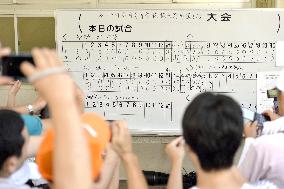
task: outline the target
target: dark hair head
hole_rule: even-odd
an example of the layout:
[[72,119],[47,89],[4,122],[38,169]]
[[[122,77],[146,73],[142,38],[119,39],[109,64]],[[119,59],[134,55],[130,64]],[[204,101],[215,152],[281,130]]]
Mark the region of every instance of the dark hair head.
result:
[[215,94],[209,92],[205,92],[197,96],[189,105],[185,111],[182,123],[183,129],[183,135],[186,142],[197,155],[199,159],[202,169],[206,171],[226,169],[232,166],[234,156],[241,142],[243,129],[243,121],[241,108],[238,103],[231,98],[227,96]]
[[8,158],[13,156],[20,157],[22,153],[22,150],[25,140],[22,134],[22,131],[24,127],[24,123],[20,115],[17,113],[13,111],[9,110],[0,110],[0,169],[2,169],[4,163]]

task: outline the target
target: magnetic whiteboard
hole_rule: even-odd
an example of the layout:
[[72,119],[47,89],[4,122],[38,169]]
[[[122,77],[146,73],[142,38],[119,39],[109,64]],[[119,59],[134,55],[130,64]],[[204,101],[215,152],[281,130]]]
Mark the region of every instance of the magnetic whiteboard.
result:
[[275,66],[275,49],[276,41],[284,41],[284,10],[276,10],[251,9],[247,10],[64,10],[56,12],[57,49],[67,67],[86,94],[85,111],[95,111],[111,120],[123,119],[128,121],[133,132],[156,133],[168,132],[170,134],[180,131],[183,111],[196,94],[205,91],[212,91],[232,96],[244,107],[256,110],[256,86],[257,72],[264,71],[276,71],[280,69]]

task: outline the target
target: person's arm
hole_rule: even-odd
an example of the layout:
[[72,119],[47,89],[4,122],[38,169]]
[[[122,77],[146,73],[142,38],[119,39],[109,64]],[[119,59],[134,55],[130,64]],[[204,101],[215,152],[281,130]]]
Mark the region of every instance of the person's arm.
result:
[[8,92],[7,105],[7,107],[14,107],[16,103],[16,96],[21,87],[21,82],[18,80],[14,82],[13,83]]
[[167,185],[167,189],[181,189],[183,188],[182,173],[182,166],[183,160],[185,153],[184,145],[185,143],[183,137],[178,137],[180,138],[177,138],[167,145],[165,150],[167,154],[171,161],[172,166],[170,174]]
[[[46,102],[43,98],[39,97],[30,105],[32,105],[34,113],[36,114],[37,113],[41,110],[46,106]],[[27,105],[22,105],[24,106],[20,106],[8,107],[8,109],[15,111],[21,114],[28,114],[30,113],[28,109]]]
[[244,124],[244,130],[243,135],[245,139],[245,143],[243,149],[238,163],[238,167],[240,167],[242,164],[249,150],[251,145],[254,143],[255,139],[257,136],[257,121],[251,122],[249,121]]
[[261,135],[268,135],[275,134],[280,132],[284,132],[284,117],[281,117],[273,121],[268,121],[263,123],[263,129]]
[[132,151],[132,142],[131,138],[126,122],[122,121],[114,121],[116,122],[112,122],[112,141],[114,150],[117,152],[121,159],[125,169],[127,176],[128,180],[128,184],[127,184],[129,189],[147,189],[148,187],[144,176],[140,168],[140,166],[137,158]]
[[[281,116],[277,114],[270,110],[267,110],[262,113],[263,115],[268,117],[270,120],[271,121],[267,121],[263,123],[263,128],[261,134],[262,135],[274,134],[278,132],[280,129],[281,131],[281,126],[279,125],[272,124],[274,123],[278,121],[278,120]],[[283,129],[284,131],[284,126]]]
[[120,171],[120,161],[119,161],[116,166],[113,172],[114,172],[113,175],[113,176],[109,185],[108,189],[119,189],[119,182],[120,176],[119,178],[120,174],[119,175]]
[[43,98],[47,100],[52,117],[52,121],[55,132],[55,146],[53,166],[54,168],[54,189],[90,189],[92,184],[91,172],[90,168],[91,166],[89,150],[81,127],[81,123],[78,110],[75,99],[74,88],[73,82],[70,77],[66,72],[63,72],[63,64],[55,52],[45,49],[41,50],[39,49],[35,49],[31,51],[35,62],[36,67],[29,63],[25,63],[21,64],[21,71],[29,78],[34,77],[33,84]]
[[246,138],[256,138],[257,136],[258,123],[257,121],[251,122],[249,121],[244,124],[243,136]]
[[252,144],[253,145],[255,141],[255,138],[249,137],[244,139],[246,140],[245,141],[244,146],[242,150],[240,158],[237,166],[240,167],[245,159],[249,150]]
[[262,113],[264,116],[270,117],[268,118],[272,121],[273,121],[281,117],[280,116],[280,115],[277,114],[270,110],[267,110]]
[[240,164],[239,162],[238,168],[242,176],[250,182],[255,182],[261,179],[261,177],[262,173],[266,171],[266,167],[264,170],[264,160],[261,154],[260,155],[255,145],[256,144],[251,144],[246,154],[241,162]]
[[48,129],[52,127],[52,119],[50,118],[46,119],[42,119],[42,134],[44,134]]
[[80,113],[84,113],[84,105],[85,97],[84,93],[80,87],[74,82],[75,90],[75,96],[78,108]]
[[29,139],[27,149],[27,157],[31,157],[35,156],[38,150],[43,139],[43,136],[31,136]]
[[129,189],[133,188],[142,189],[147,189],[148,187],[144,176],[141,170],[138,159],[136,155],[132,153],[127,153],[122,156],[122,160],[127,176],[127,185]]
[[93,185],[93,189],[110,189],[111,182],[117,182],[112,180],[115,179],[117,179],[118,178],[113,176],[115,176],[115,171],[117,171],[117,167],[119,167],[120,161],[119,157],[118,156],[115,151],[114,152],[111,146],[112,145],[109,145],[103,166],[100,172],[99,180],[94,183]]

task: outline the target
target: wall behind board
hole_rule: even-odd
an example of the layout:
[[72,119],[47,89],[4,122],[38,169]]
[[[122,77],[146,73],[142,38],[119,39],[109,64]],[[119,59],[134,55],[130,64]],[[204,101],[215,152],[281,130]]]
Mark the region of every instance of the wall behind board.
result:
[[[28,51],[34,46],[47,46],[51,48],[55,48],[55,28],[53,14],[53,10],[58,9],[94,8],[133,8],[137,9],[142,8],[157,8],[175,9],[198,8],[252,8],[256,7],[257,0],[172,0],[0,0],[0,42],[2,39],[4,46],[10,46],[14,52],[24,51]],[[142,169],[147,170],[151,170],[167,172],[169,171],[169,163],[164,152],[164,145],[174,138],[172,137],[137,137],[139,136],[133,138],[135,151],[139,157]],[[36,93],[32,86],[28,85],[24,85],[22,90],[17,98],[17,104],[26,104],[31,102],[36,98]],[[0,104],[3,105],[6,101],[7,87],[0,87]],[[184,167],[188,171],[194,170],[190,161],[186,158]],[[277,6],[284,7],[283,1],[278,1]],[[124,178],[124,174],[122,174],[122,178]]]

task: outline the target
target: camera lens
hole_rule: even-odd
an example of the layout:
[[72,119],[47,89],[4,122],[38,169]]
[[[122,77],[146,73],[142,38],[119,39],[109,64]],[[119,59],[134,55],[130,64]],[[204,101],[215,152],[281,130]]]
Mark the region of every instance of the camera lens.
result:
[[144,174],[147,182],[148,184],[153,186],[154,185],[164,185],[166,184],[168,180],[169,174],[161,173],[162,172],[148,171],[143,171]]
[[[146,179],[147,183],[152,186],[157,185],[166,185],[168,181],[169,175],[169,174],[159,172],[151,171],[143,171],[144,174]],[[197,181],[196,180],[196,172],[190,172],[190,173],[183,175],[183,188],[189,188],[195,186]]]

